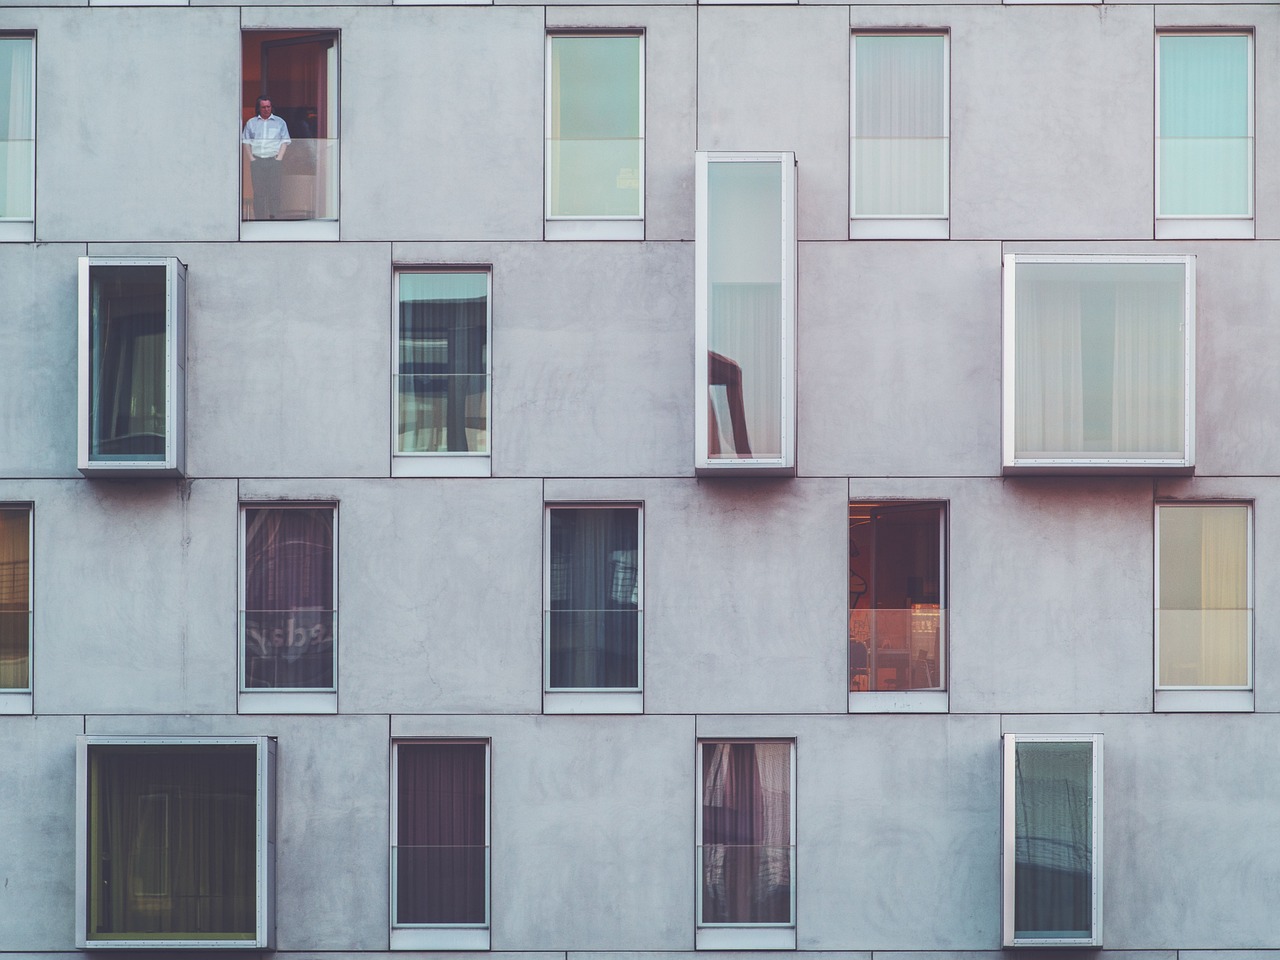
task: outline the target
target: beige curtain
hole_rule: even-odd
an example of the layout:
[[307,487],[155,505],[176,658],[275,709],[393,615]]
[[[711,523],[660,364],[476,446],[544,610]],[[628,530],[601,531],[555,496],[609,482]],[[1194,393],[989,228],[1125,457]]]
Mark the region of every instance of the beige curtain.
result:
[[0,690],[26,690],[29,686],[30,589],[29,582],[29,533],[30,511],[25,508],[0,509]]

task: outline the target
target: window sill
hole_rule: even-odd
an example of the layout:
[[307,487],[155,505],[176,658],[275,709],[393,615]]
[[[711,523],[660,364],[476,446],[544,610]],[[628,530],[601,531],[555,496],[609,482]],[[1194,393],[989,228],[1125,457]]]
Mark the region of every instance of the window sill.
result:
[[1194,474],[1194,463],[1187,460],[1166,460],[1162,459],[1140,460],[1081,459],[1057,460],[1024,458],[1003,463],[1002,470],[1004,476],[1023,475],[1096,475],[1101,476],[1124,475],[1184,475],[1189,476]]
[[695,948],[701,950],[796,950],[796,932],[794,927],[728,927],[705,927],[697,928],[695,934]]
[[34,221],[28,220],[26,221],[0,221],[0,242],[35,242]]
[[238,714],[337,714],[337,692],[291,692],[279,690],[262,690],[260,691],[241,691],[238,696]]
[[947,713],[949,709],[949,696],[947,691],[870,691],[850,692],[848,699],[848,713]]
[[30,715],[33,711],[33,701],[31,692],[0,692],[0,715]]
[[644,219],[546,219],[544,229],[544,240],[644,240]]
[[573,714],[643,714],[643,691],[596,691],[586,692],[546,691],[543,696],[543,713],[556,715]]
[[491,477],[491,459],[489,455],[456,456],[446,455],[393,455],[391,473],[392,477]]
[[1253,218],[1160,218],[1155,221],[1155,231],[1154,235],[1156,239],[1255,239],[1255,222]]
[[1155,690],[1154,712],[1254,712],[1254,695],[1253,690],[1189,689],[1181,690]]
[[246,241],[339,241],[339,220],[334,220],[312,220],[242,221],[240,225],[240,240]]
[[480,928],[462,928],[450,927],[424,928],[392,928],[390,932],[390,950],[440,950],[463,951],[488,951],[490,947],[490,931],[488,927]]
[[850,220],[849,239],[949,239],[949,218],[856,218]]

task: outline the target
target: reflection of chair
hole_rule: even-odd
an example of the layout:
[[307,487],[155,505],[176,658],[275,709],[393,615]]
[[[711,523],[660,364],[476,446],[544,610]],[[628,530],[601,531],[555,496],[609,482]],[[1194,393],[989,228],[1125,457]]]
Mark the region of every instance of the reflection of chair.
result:
[[[742,385],[742,371],[738,363],[715,352],[708,351],[708,387],[722,386],[726,388],[726,400],[732,435],[733,449],[730,453],[739,457],[751,457],[751,451],[746,421]],[[721,426],[714,404],[708,403],[708,456],[721,455]]]
[[867,644],[861,641],[855,641],[850,644],[850,691],[864,691],[868,689],[870,676],[869,665],[869,652]]

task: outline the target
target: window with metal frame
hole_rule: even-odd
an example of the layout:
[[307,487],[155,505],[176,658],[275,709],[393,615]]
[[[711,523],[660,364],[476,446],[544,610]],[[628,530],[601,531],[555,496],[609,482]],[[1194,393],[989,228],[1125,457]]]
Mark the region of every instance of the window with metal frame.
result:
[[27,713],[32,712],[32,633],[33,589],[32,579],[33,507],[29,504],[0,503],[0,714]]
[[0,33],[0,241],[34,242],[35,148],[35,40],[34,36]]

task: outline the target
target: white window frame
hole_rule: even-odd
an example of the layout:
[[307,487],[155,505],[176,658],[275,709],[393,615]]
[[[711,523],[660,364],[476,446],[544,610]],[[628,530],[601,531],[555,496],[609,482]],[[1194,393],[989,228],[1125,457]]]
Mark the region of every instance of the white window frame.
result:
[[[491,821],[492,817],[492,754],[490,740],[471,738],[420,738],[407,737],[392,739],[390,757],[391,771],[389,804],[390,840],[389,921],[390,935],[389,947],[393,950],[453,950],[462,951],[489,950],[491,945],[492,901]],[[399,747],[403,745],[434,745],[482,745],[485,751],[485,922],[481,924],[397,924],[396,919],[396,905],[398,897],[395,851],[398,846]]]
[[[109,950],[208,949],[214,950],[275,949],[275,851],[276,739],[266,736],[198,737],[172,737],[80,735],[76,739],[76,941],[79,949]],[[91,939],[88,934],[89,892],[89,751],[98,746],[115,747],[128,746],[149,747],[160,746],[207,747],[220,745],[253,745],[256,749],[256,938],[252,940],[201,939]]]
[[[1196,255],[1128,254],[1027,254],[1005,253],[1003,260],[1002,458],[1004,474],[1192,474],[1195,462],[1195,347]],[[1184,266],[1183,343],[1184,371],[1183,445],[1185,457],[1178,459],[1096,457],[1045,458],[1016,456],[1016,435],[1016,265],[1038,263],[1120,264],[1178,263]]]
[[27,40],[31,42],[32,51],[31,88],[32,92],[31,105],[33,132],[32,138],[33,162],[29,196],[29,200],[32,213],[32,217],[16,218],[0,217],[0,242],[35,242],[35,165],[34,160],[38,146],[36,135],[38,128],[38,117],[37,113],[38,101],[36,86],[38,57],[35,32],[0,30],[0,40]]
[[[645,568],[644,545],[644,506],[642,501],[571,501],[549,501],[544,504],[543,569],[543,638],[542,649],[543,671],[543,714],[643,714],[644,662],[644,614]],[[550,617],[551,605],[551,516],[557,510],[594,510],[624,509],[635,511],[637,528],[637,685],[633,688],[558,688],[551,685]]]
[[[1103,734],[1078,734],[1064,735],[1003,733],[1002,738],[1002,803],[1001,842],[1002,904],[1002,946],[1009,947],[1102,947],[1103,921]],[[1087,938],[1019,938],[1015,934],[1016,802],[1016,745],[1025,742],[1090,743],[1092,748],[1092,791],[1091,814],[1092,865],[1091,888],[1092,910],[1092,936]]]
[[[492,300],[493,291],[492,268],[490,264],[396,264],[393,271],[391,368],[391,476],[397,477],[491,477],[491,460],[493,447]],[[397,379],[399,367],[400,329],[400,279],[403,274],[483,274],[486,278],[486,416],[487,450],[482,452],[398,452],[399,430],[399,400]]]
[[[186,265],[175,257],[144,258],[126,257],[86,257],[78,257],[78,344],[78,470],[87,477],[140,476],[181,476],[185,474],[186,330]],[[163,460],[102,460],[93,458],[91,450],[92,415],[91,372],[91,327],[90,274],[93,267],[163,267],[166,273],[165,348],[165,454]]]
[[[584,28],[558,27],[546,31],[544,51],[544,240],[643,240],[645,230],[646,168],[646,122],[645,111],[646,89],[646,36],[643,28]],[[640,163],[639,214],[632,216],[553,216],[551,210],[552,142],[552,42],[557,37],[600,38],[635,38],[639,44],[639,114]]]
[[[796,287],[798,249],[796,226],[796,160],[793,152],[717,152],[699,151],[695,153],[696,207],[695,284],[695,473],[699,475],[796,475],[796,327],[797,300]],[[709,206],[708,169],[711,164],[739,162],[779,164],[782,177],[782,203],[779,211],[782,315],[779,366],[781,401],[778,413],[782,456],[777,458],[712,459],[708,454],[709,375],[708,370],[710,293]]]
[[[1244,500],[1162,500],[1155,503],[1153,557],[1154,583],[1154,660],[1153,665],[1154,707],[1157,712],[1250,712],[1254,709],[1254,667],[1255,657],[1254,578],[1254,515],[1253,502]],[[1160,558],[1160,517],[1163,509],[1176,509],[1184,507],[1234,507],[1247,509],[1246,540],[1246,595],[1250,614],[1247,656],[1247,683],[1240,686],[1194,686],[1162,685],[1160,681],[1160,597],[1161,581]]]
[[[240,500],[238,507],[238,547],[237,658],[237,712],[241,714],[337,714],[337,692],[339,688],[340,601],[339,596],[339,511],[337,502],[329,500]],[[332,568],[333,612],[333,689],[297,688],[248,688],[245,683],[246,526],[246,512],[251,509],[331,509],[333,516]]]
[[[950,34],[947,28],[938,29],[892,30],[854,29],[850,41],[850,169],[849,173],[850,239],[947,239],[949,235],[950,188],[951,166],[950,159],[951,105],[950,62]],[[894,37],[914,37],[937,36],[943,40],[943,68],[944,138],[946,142],[946,161],[943,172],[942,193],[943,212],[936,214],[902,215],[860,214],[856,213],[856,172],[857,88],[857,43],[859,38],[867,36]]]
[[35,527],[34,504],[30,502],[14,502],[0,501],[0,511],[26,512],[28,533],[27,612],[28,618],[27,640],[28,656],[28,684],[26,688],[0,688],[0,715],[25,715],[33,713],[33,695],[36,664],[34,638],[34,599],[35,575],[34,531]]
[[[1207,238],[1229,238],[1250,239],[1254,238],[1254,224],[1257,184],[1256,164],[1255,91],[1256,78],[1254,33],[1252,28],[1211,30],[1199,29],[1159,29],[1155,35],[1155,152],[1154,156],[1155,188],[1153,199],[1155,210],[1155,235],[1157,239]],[[1166,215],[1159,210],[1162,167],[1160,160],[1161,131],[1160,126],[1161,39],[1166,36],[1197,37],[1222,36],[1241,36],[1247,38],[1247,71],[1249,79],[1247,101],[1249,152],[1249,212],[1241,215]]]

